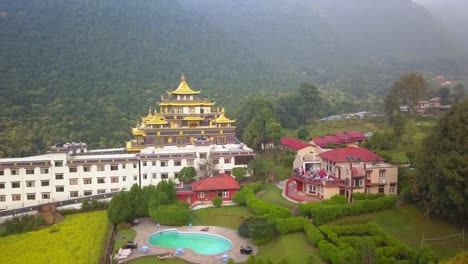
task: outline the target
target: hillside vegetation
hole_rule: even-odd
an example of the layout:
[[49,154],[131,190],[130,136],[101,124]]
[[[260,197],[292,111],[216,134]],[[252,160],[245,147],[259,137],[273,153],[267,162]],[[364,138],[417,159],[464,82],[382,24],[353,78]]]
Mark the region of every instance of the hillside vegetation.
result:
[[305,81],[312,81],[322,90],[327,102],[344,112],[362,105],[378,108],[378,98],[400,72],[410,69],[429,73],[440,72],[455,76],[466,74],[465,55],[460,51],[458,42],[424,9],[408,0],[392,1],[354,1],[336,0],[332,1],[318,0],[273,1],[149,0],[125,1],[121,0],[81,1],[37,0],[5,0],[0,8],[0,133],[0,157],[29,155],[42,152],[55,143],[69,141],[85,141],[92,147],[120,147],[130,138],[129,127],[136,124],[139,115],[145,114],[165,91],[176,88],[181,71],[185,73],[193,89],[202,89],[204,96],[212,98],[234,113],[245,99],[255,95],[270,99],[284,93]]

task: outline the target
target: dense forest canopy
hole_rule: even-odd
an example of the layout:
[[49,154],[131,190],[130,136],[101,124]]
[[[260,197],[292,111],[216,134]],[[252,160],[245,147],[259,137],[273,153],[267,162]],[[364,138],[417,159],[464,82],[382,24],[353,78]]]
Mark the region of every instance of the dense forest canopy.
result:
[[228,112],[243,114],[238,107],[253,95],[269,99],[281,96],[285,105],[294,97],[289,91],[310,80],[320,88],[325,101],[330,104],[327,112],[359,110],[378,107],[376,100],[400,73],[409,70],[430,73],[443,73],[448,76],[463,76],[466,71],[466,57],[448,31],[424,9],[408,0],[384,1],[313,0],[275,1],[149,0],[124,1],[120,0],[90,0],[72,1],[50,0],[4,0],[0,9],[0,149],[0,157],[28,155],[41,152],[54,143],[68,141],[85,141],[92,147],[120,147],[130,136],[129,128],[168,90],[176,88],[180,72],[184,71],[193,89],[202,89],[204,95],[227,107]]

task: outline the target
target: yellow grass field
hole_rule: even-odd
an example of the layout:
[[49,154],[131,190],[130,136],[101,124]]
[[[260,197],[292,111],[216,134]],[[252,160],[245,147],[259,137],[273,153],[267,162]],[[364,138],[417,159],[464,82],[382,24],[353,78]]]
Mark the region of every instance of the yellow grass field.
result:
[[99,263],[101,255],[104,250],[107,235],[110,225],[105,211],[96,211],[98,212],[83,213],[66,216],[63,222],[41,230],[16,235],[12,235],[0,238],[0,263],[16,264],[33,263],[39,263],[58,264]]

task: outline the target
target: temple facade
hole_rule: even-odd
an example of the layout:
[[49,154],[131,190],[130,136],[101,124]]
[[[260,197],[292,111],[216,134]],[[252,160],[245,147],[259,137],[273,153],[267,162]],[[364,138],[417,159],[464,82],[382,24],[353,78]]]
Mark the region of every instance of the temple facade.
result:
[[168,92],[168,98],[161,97],[158,107],[149,110],[148,114],[140,119],[137,126],[131,129],[134,139],[126,143],[125,148],[88,150],[87,145],[83,143],[70,143],[53,146],[46,154],[29,157],[0,159],[0,210],[29,206],[87,196],[110,193],[127,190],[135,183],[141,186],[154,185],[165,179],[172,179],[177,182],[178,175],[181,169],[188,166],[194,166],[199,177],[208,177],[222,173],[231,174],[234,167],[246,167],[248,163],[255,155],[254,151],[236,139],[234,120],[227,118],[223,108],[215,107],[215,102],[199,98],[200,91],[191,90],[183,74],[179,86],[174,90]]

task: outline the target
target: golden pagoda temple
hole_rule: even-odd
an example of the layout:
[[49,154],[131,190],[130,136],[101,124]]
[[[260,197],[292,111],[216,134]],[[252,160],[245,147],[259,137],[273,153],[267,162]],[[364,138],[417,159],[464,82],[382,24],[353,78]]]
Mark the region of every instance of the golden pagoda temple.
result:
[[214,107],[215,102],[208,100],[195,97],[201,93],[201,91],[192,90],[186,81],[184,74],[182,72],[180,83],[175,90],[168,91],[169,98],[165,98],[161,95],[161,100],[158,104],[160,109],[155,108],[154,110],[150,108],[147,116],[142,117],[138,125],[131,130],[135,140],[128,141],[125,149],[129,152],[136,152],[148,147],[162,148],[166,146],[172,146],[183,147],[189,145],[203,146],[206,145],[224,145],[238,143],[235,137],[235,126],[233,126],[235,121],[226,117],[224,108]]

